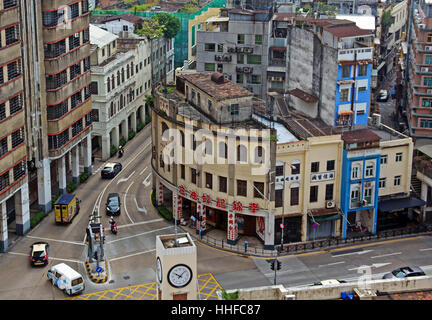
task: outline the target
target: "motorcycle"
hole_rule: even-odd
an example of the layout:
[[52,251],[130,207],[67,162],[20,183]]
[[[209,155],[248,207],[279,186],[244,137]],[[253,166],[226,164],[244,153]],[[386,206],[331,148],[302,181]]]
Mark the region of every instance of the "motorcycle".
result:
[[117,234],[118,228],[117,230],[117,226],[114,220],[110,220],[111,230],[112,234]]
[[119,149],[118,152],[118,156],[120,159],[123,155],[124,151],[123,149]]

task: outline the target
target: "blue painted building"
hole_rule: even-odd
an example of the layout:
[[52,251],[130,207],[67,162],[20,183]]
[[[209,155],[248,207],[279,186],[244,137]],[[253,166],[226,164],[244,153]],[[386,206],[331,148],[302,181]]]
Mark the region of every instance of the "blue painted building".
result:
[[[357,55],[358,48],[344,51],[355,51],[352,55],[354,57],[352,61],[339,60],[337,66],[337,80],[335,106],[335,117],[334,121],[336,126],[341,125],[367,125],[370,105],[371,82],[372,64],[372,60],[357,60],[361,55]],[[369,48],[359,50],[369,50]]]
[[380,137],[372,131],[368,129],[359,129],[361,130],[348,131],[343,133],[342,138],[344,142],[341,182],[341,210],[343,214],[342,233],[342,237],[345,239],[350,232],[356,232],[360,231],[375,234],[376,232],[380,168],[380,159],[381,153],[379,145]]

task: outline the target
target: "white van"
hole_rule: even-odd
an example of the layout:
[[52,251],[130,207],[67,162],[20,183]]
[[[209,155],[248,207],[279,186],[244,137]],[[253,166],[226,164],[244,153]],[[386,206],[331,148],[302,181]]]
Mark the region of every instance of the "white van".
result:
[[83,291],[85,287],[84,283],[83,278],[80,274],[69,266],[64,263],[60,263],[50,268],[47,273],[48,279],[51,279],[53,285],[55,285],[60,289],[65,291],[69,295],[79,293]]

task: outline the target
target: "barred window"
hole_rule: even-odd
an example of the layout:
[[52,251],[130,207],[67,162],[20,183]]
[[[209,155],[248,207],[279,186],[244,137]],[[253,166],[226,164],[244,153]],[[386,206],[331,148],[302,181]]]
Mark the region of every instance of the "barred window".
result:
[[91,112],[89,113],[85,116],[85,127],[87,127],[92,124],[93,120],[93,113]]
[[5,103],[1,103],[0,106],[0,121],[6,118],[6,105]]
[[16,78],[21,75],[21,61],[19,60],[17,60],[7,65],[8,81],[12,80],[12,79]]
[[13,169],[13,175],[14,181],[16,181],[18,180],[26,174],[26,170],[25,161],[21,161],[21,162],[14,166]]
[[6,172],[0,175],[0,191],[4,190],[6,188],[10,185],[9,172],[9,171]]
[[83,60],[84,66],[84,72],[88,71],[89,69],[90,71],[90,57],[88,57]]
[[86,14],[85,13],[89,12],[89,4],[88,0],[85,0],[81,2],[82,4],[82,14]]
[[98,122],[99,120],[99,110],[97,109],[92,109],[92,122]]
[[4,83],[4,82],[3,67],[0,67],[0,85]]
[[11,136],[12,138],[12,148],[16,148],[18,146],[22,143],[24,142],[24,127],[13,132]]
[[52,27],[56,26],[65,22],[65,9],[67,8],[59,8],[58,10],[54,11],[47,11],[42,13],[43,26],[46,27]]
[[5,9],[7,9],[17,6],[17,0],[4,0],[3,3],[4,10]]
[[82,31],[83,35],[83,44],[89,42],[90,38],[89,29],[89,28]]
[[69,39],[69,50],[71,50],[75,49],[75,48],[80,46],[80,33],[76,33],[76,34],[70,36]]
[[0,156],[2,156],[8,152],[8,150],[7,137],[4,137],[0,142]]
[[69,131],[68,129],[57,135],[49,135],[48,138],[48,146],[49,150],[53,150],[57,149],[61,147],[69,141]]
[[84,100],[86,100],[91,97],[91,90],[90,85],[89,85],[85,87],[84,90]]
[[79,91],[71,96],[71,109],[73,109],[82,103],[82,95],[81,91]]
[[22,96],[21,94],[18,95],[10,99],[9,104],[10,111],[10,115],[12,115],[21,110],[22,110],[23,107]]
[[45,58],[50,59],[58,57],[61,55],[66,53],[66,40],[64,39],[60,41],[55,43],[49,44],[45,44],[44,49],[45,54]]
[[78,17],[79,15],[79,3],[75,3],[75,4],[70,5],[70,18],[73,19]]
[[48,90],[60,88],[62,86],[67,83],[67,71],[65,70],[55,75],[48,75],[46,78],[46,85]]
[[70,80],[74,79],[75,78],[81,74],[81,62],[79,62],[76,64],[71,66],[70,69]]
[[47,119],[49,120],[53,120],[58,119],[64,115],[68,112],[68,99],[67,99],[62,102],[56,105],[48,105],[47,108]]
[[72,125],[72,137],[74,137],[79,134],[79,133],[83,131],[83,119],[80,119]]
[[19,41],[20,37],[19,30],[19,25],[16,25],[5,29],[6,43],[6,45],[10,45]]

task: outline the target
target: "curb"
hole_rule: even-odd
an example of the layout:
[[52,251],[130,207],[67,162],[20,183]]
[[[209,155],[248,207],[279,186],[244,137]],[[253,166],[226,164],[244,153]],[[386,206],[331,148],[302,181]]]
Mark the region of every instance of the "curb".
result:
[[[91,271],[91,268],[89,263],[87,259],[85,262],[86,269],[91,281],[95,283],[104,283],[107,281],[108,277],[107,271],[106,273],[105,277],[101,279],[99,278],[94,277]],[[106,271],[108,267],[108,263],[106,258],[105,260],[105,269]]]

